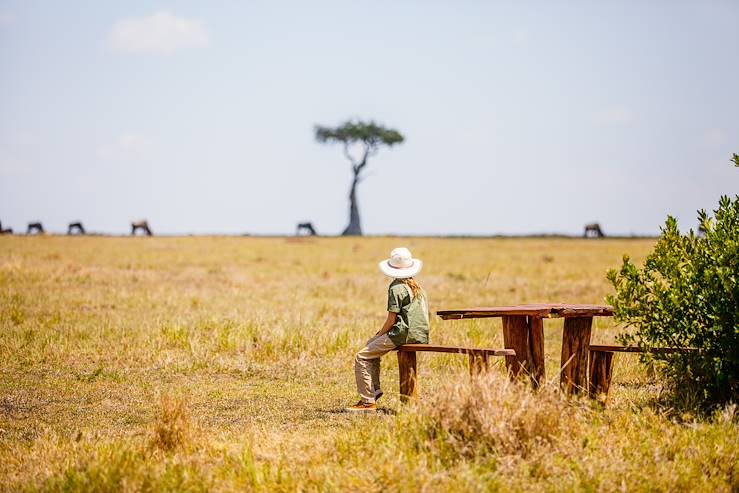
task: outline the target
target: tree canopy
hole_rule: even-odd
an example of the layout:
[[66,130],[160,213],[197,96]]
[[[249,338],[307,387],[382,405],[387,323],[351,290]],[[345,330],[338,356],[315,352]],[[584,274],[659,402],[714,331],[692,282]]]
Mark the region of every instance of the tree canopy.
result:
[[404,136],[394,129],[387,128],[372,121],[367,123],[360,121],[348,121],[335,128],[319,126],[315,125],[315,136],[317,141],[321,143],[326,143],[337,142],[347,144],[362,143],[367,146],[376,148],[381,145],[391,146],[404,141]]

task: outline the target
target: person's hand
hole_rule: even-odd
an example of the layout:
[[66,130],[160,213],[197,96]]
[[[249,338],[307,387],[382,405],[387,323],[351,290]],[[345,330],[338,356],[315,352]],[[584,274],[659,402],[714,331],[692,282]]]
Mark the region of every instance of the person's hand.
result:
[[380,336],[387,333],[391,330],[397,319],[397,314],[393,312],[388,312],[387,318],[382,327],[375,335],[375,337]]

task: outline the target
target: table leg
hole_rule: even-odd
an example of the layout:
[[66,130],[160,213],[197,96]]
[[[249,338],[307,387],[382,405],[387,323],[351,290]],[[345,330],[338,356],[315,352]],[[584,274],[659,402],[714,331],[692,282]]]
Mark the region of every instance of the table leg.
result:
[[537,388],[544,383],[546,378],[545,373],[544,346],[543,321],[541,317],[529,317],[528,321],[529,327],[529,346],[530,350],[529,357],[531,371],[532,385]]
[[508,371],[512,378],[517,377],[522,374],[526,374],[530,373],[529,354],[529,326],[526,316],[502,316],[504,344],[505,349],[515,349],[516,356],[506,356],[506,366]]
[[544,354],[543,322],[540,317],[512,316],[502,317],[503,323],[504,347],[516,350],[516,356],[506,356],[506,367],[513,378],[525,373],[530,377],[533,388],[538,388],[545,379]]
[[561,359],[562,371],[561,369],[560,387],[567,395],[576,394],[585,389],[587,382],[588,360],[589,345],[591,337],[592,317],[565,317],[563,336]]

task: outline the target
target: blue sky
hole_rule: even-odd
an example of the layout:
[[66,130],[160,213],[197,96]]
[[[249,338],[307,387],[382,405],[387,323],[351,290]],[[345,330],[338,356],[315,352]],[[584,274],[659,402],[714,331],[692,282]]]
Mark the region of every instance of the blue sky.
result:
[[365,232],[411,234],[580,233],[585,222],[600,221],[607,233],[656,234],[667,214],[674,214],[685,228],[695,226],[696,209],[716,207],[718,195],[739,193],[739,172],[727,163],[732,152],[739,152],[739,1],[517,2],[356,1],[278,2],[0,2],[0,222],[23,231],[27,222],[41,220],[51,231],[64,231],[69,221],[80,220],[93,232],[126,233],[130,220],[147,217],[156,233],[292,233],[297,222],[311,219],[321,233],[336,234],[346,225],[350,169],[339,148],[315,143],[313,125],[335,125],[349,118],[373,119],[403,132],[405,144],[381,151],[370,163],[368,177],[359,188],[359,202]]

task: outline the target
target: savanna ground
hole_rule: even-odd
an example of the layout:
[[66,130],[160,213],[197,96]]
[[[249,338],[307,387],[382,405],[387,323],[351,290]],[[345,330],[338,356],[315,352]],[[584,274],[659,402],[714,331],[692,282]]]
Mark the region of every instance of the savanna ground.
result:
[[[506,381],[500,364],[484,379],[470,384],[463,356],[419,354],[421,397],[419,404],[401,405],[398,398],[397,363],[393,354],[383,360],[384,397],[377,416],[350,416],[341,409],[355,401],[352,355],[383,322],[387,283],[375,266],[394,246],[405,245],[426,262],[419,279],[430,295],[431,309],[536,302],[601,303],[610,289],[604,271],[619,264],[623,252],[643,260],[654,240],[348,238],[122,238],[116,237],[0,237],[0,489],[7,491],[158,491],[162,490],[367,491],[402,490],[449,491],[528,490],[563,491],[739,491],[739,432],[732,407],[703,417],[670,407],[659,380],[632,355],[617,356],[611,399],[605,411],[585,401],[565,401],[556,390],[562,320],[545,320],[547,375],[554,383],[536,394]],[[500,319],[444,322],[433,317],[432,342],[502,348]],[[618,330],[611,319],[597,318],[593,341],[611,343]]]

